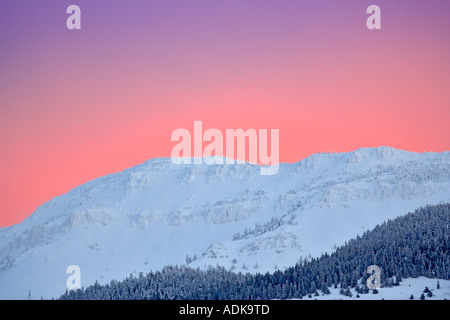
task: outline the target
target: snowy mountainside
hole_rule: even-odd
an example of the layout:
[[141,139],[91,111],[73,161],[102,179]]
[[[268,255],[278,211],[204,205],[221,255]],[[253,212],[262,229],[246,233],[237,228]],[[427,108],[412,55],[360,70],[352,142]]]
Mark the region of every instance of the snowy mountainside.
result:
[[59,296],[66,289],[67,265],[80,265],[82,286],[87,286],[98,280],[103,283],[143,271],[155,270],[169,264],[186,264],[202,268],[217,264],[242,272],[266,272],[294,265],[300,258],[317,257],[382,222],[413,210],[422,205],[450,201],[450,152],[418,154],[385,147],[370,149],[360,149],[348,153],[316,154],[295,164],[281,164],[277,175],[261,176],[259,167],[254,165],[175,165],[168,159],[153,159],[125,171],[93,180],[41,206],[27,219],[18,225],[0,229],[0,299],[26,299],[30,290],[32,298]]

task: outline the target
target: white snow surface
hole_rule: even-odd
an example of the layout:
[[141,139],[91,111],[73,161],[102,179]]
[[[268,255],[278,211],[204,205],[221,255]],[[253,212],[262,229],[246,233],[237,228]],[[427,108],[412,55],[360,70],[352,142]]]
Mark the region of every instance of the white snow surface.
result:
[[[319,296],[312,295],[311,297],[307,296],[303,297],[302,300],[383,300],[419,300],[423,292],[426,300],[439,300],[450,299],[450,280],[434,279],[423,277],[416,278],[407,278],[400,282],[399,286],[380,288],[377,289],[378,293],[373,295],[373,290],[369,290],[369,293],[365,294],[361,294],[357,297],[358,294],[354,288],[350,290],[352,294],[352,297],[345,296],[339,293],[341,287],[335,288],[330,288],[331,294],[325,295],[319,290]],[[424,292],[425,286],[432,292],[432,296],[430,297]],[[439,289],[437,289],[437,283],[439,280]],[[290,299],[293,300],[300,300],[298,299]]]
[[40,207],[28,218],[18,225],[0,229],[0,299],[28,299],[29,291],[33,299],[57,297],[65,291],[68,265],[78,265],[81,270],[81,284],[86,287],[97,280],[103,284],[115,279],[120,280],[133,273],[146,272],[159,269],[168,264],[186,264],[186,256],[197,257],[189,266],[204,268],[210,265],[221,265],[239,272],[269,272],[295,265],[301,258],[318,257],[325,252],[330,253],[338,246],[385,221],[407,213],[421,206],[450,201],[450,152],[434,153],[414,153],[386,147],[360,149],[346,153],[326,153],[316,154],[294,164],[281,164],[276,175],[262,176],[258,165],[244,164],[202,165],[176,165],[168,158],[153,159],[122,172],[95,179],[51,200]]

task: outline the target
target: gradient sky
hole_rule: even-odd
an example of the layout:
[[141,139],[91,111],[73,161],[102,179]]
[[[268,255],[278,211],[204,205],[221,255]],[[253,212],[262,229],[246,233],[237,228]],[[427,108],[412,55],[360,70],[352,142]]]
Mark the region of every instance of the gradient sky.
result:
[[[56,0],[1,0],[0,8],[0,227],[19,223],[43,203],[97,177],[120,171],[155,157],[168,157],[174,144],[169,138],[175,128],[193,129],[193,120],[203,120],[203,128],[253,128],[280,129],[280,162],[295,162],[317,152],[346,152],[362,147],[389,146],[416,152],[449,150],[450,140],[450,18],[450,0],[419,1],[309,0],[160,0],[156,1],[118,0],[114,1]],[[380,5],[382,14],[382,30],[369,31],[366,27],[366,8],[372,4]],[[66,8],[73,3],[79,5],[82,12],[82,30],[66,29]]]

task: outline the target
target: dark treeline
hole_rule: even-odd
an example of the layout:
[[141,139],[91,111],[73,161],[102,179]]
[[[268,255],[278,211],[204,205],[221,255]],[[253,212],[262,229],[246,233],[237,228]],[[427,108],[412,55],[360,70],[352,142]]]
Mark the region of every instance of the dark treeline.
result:
[[381,287],[396,286],[403,278],[423,276],[431,278],[450,279],[449,231],[450,225],[450,203],[433,206],[426,206],[406,215],[384,223],[350,241],[331,254],[325,254],[319,258],[301,262],[295,266],[283,271],[256,275],[235,273],[222,267],[211,267],[204,271],[184,266],[167,266],[162,271],[151,272],[146,275],[140,273],[138,277],[131,276],[122,281],[113,281],[109,284],[103,285],[95,284],[86,288],[66,292],[59,299],[187,299],[191,300],[230,299],[244,300],[249,299],[279,299],[300,298],[307,295],[329,294],[329,287],[341,288],[341,294],[351,295],[349,288],[354,288],[360,294],[369,293],[365,280],[370,276],[366,272],[368,265],[378,265],[381,269]]

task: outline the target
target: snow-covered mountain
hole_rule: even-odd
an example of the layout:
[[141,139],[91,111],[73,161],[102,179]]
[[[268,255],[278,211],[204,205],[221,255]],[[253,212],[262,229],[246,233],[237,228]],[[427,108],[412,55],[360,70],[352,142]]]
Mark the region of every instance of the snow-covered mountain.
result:
[[82,286],[88,286],[98,279],[102,284],[135,273],[158,269],[169,264],[186,264],[202,268],[218,264],[242,272],[265,272],[294,265],[300,258],[317,257],[382,222],[413,210],[419,206],[450,201],[450,152],[418,154],[385,147],[370,149],[360,149],[348,153],[316,154],[294,164],[280,164],[278,174],[270,176],[260,175],[260,167],[251,164],[219,165],[174,165],[170,159],[154,159],[130,169],[91,181],[41,206],[25,221],[15,226],[0,229],[0,299],[27,299],[30,291],[33,299],[56,297],[66,290],[67,267],[74,264],[80,266]]

